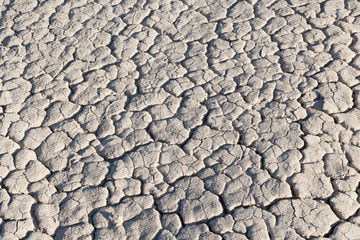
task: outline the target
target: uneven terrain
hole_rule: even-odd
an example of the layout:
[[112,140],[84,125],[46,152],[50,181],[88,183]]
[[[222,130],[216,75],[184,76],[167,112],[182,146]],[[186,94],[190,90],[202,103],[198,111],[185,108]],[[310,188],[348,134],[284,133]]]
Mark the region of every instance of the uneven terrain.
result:
[[355,0],[96,0],[0,0],[0,240],[96,239],[113,240],[159,239],[164,240],[182,239],[215,240],[317,239],[360,240],[360,2]]

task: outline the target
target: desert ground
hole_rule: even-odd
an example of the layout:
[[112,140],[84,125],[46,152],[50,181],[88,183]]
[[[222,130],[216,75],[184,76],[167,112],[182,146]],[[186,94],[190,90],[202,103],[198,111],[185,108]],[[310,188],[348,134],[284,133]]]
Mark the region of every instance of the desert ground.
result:
[[360,240],[360,1],[354,0],[0,0],[0,240],[92,240],[174,240],[178,239],[211,240],[291,240],[310,239]]

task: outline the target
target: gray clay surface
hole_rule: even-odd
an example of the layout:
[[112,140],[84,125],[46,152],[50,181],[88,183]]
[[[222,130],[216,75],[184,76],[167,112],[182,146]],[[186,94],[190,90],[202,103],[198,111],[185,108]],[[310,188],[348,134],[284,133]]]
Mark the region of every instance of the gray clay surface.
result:
[[0,240],[7,240],[76,240],[135,240],[140,239],[181,240],[262,240],[273,239],[360,240],[360,1],[354,0],[95,0],[0,0]]

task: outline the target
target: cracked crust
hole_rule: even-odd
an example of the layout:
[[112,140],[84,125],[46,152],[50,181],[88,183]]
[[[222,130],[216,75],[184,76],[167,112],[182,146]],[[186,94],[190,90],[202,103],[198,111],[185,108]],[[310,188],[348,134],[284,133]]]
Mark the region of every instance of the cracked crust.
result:
[[360,240],[360,3],[355,0],[138,0],[0,0],[0,239],[8,240],[95,239],[113,240],[148,239],[173,240],[317,239]]

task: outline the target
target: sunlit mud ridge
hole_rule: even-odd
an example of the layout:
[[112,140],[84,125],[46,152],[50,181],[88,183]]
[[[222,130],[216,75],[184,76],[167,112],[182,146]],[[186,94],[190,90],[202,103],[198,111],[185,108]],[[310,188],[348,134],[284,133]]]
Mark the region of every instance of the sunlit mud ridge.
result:
[[265,240],[269,239],[360,240],[360,2],[355,0],[114,0],[0,0],[0,240],[7,240],[89,240],[93,239],[106,240],[188,240]]

